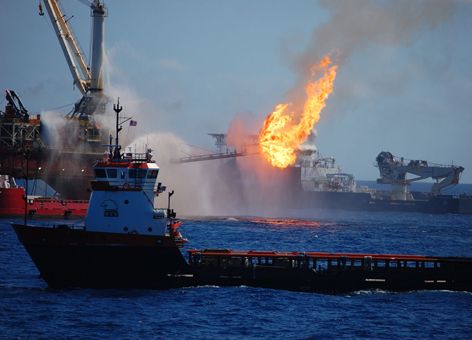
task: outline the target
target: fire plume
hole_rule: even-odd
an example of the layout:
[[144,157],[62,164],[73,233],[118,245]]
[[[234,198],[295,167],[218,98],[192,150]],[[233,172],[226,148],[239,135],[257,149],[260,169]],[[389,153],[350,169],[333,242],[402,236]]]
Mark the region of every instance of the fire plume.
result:
[[322,77],[315,81],[308,81],[305,87],[306,98],[302,110],[294,111],[292,103],[281,103],[275,106],[273,112],[268,115],[259,134],[259,148],[265,159],[274,167],[284,168],[295,163],[296,159],[296,150],[299,145],[305,142],[314,126],[320,120],[320,113],[326,105],[326,100],[333,90],[333,84],[336,77],[337,65],[332,65],[331,57],[327,56],[322,59],[320,63],[312,66],[311,71],[312,78],[321,73]]

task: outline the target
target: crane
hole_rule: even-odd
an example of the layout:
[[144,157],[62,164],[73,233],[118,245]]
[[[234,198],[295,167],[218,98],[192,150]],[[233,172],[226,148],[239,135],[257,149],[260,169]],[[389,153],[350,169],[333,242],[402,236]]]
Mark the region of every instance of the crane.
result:
[[[68,20],[61,8],[58,0],[43,0],[47,12],[65,57],[74,81],[74,85],[78,88],[83,97],[76,103],[74,109],[70,114],[71,117],[82,117],[91,115],[97,112],[103,111],[107,101],[103,92],[104,88],[103,73],[103,63],[104,49],[103,45],[104,35],[104,19],[107,15],[107,9],[101,0],[93,0],[90,2],[91,16],[93,20],[91,62],[90,67],[69,24],[70,17]],[[40,5],[40,16],[42,12],[42,8]]]
[[23,104],[17,94],[12,90],[7,90],[9,89],[5,90],[6,96],[5,94],[6,99],[8,102],[9,109],[13,112],[16,118],[20,118],[22,122],[28,122],[29,118],[28,110],[23,106]]
[[[394,157],[390,152],[383,151],[379,153],[376,159],[381,178],[376,181],[382,184],[392,184],[393,191],[406,197],[407,191],[407,186],[413,182],[428,178],[431,178],[436,180],[432,187],[432,195],[439,195],[444,188],[458,184],[460,175],[464,169],[463,166],[430,164],[426,161],[422,160],[408,160],[401,158]],[[407,174],[411,174],[417,177],[407,179]]]

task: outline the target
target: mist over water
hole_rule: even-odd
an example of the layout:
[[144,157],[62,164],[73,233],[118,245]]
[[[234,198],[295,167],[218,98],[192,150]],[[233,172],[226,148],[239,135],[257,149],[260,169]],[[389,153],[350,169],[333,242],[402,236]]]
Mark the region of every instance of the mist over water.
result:
[[181,214],[188,215],[250,215],[254,214],[279,215],[284,206],[287,193],[282,192],[281,171],[273,168],[256,155],[245,157],[186,163],[174,163],[178,158],[186,156],[192,153],[192,149],[184,141],[173,134],[164,132],[144,135],[134,140],[131,144],[138,152],[145,149],[146,145],[153,150],[154,158],[161,169],[157,180],[167,187],[167,191],[159,196],[156,204],[160,207],[167,207],[167,192],[174,190],[175,194],[172,198],[172,207]]

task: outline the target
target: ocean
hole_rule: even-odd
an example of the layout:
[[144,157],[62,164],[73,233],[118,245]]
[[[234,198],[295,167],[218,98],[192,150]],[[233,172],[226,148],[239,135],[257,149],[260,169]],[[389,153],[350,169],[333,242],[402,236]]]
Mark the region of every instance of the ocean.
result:
[[[351,339],[356,338],[390,339],[395,338],[469,338],[472,331],[472,293],[437,291],[415,291],[403,293],[394,293],[382,291],[360,291],[347,294],[328,295],[246,287],[221,287],[211,286],[164,290],[132,290],[48,289],[9,224],[14,220],[2,219],[0,223],[0,338],[36,339],[41,338],[181,338],[187,339],[216,338],[228,339],[237,338]],[[276,218],[254,217],[190,217],[183,219],[182,234],[190,241],[182,251],[195,248],[225,248],[251,250],[275,250],[392,253],[472,257],[472,215],[433,215],[410,213],[373,213],[320,210],[307,212],[296,211],[290,217]]]

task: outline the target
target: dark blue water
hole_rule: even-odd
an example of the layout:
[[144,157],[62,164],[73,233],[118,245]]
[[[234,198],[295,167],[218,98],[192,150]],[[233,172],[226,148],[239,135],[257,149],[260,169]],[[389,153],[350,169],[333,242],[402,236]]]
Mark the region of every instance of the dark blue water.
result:
[[[99,338],[301,338],[470,338],[472,330],[472,294],[446,291],[397,293],[361,291],[345,295],[328,295],[282,291],[244,287],[198,287],[163,291],[141,290],[54,290],[48,289],[10,227],[8,220],[0,220],[0,338]],[[181,232],[191,240],[187,248],[227,247],[235,249],[282,250],[302,250],[468,256],[472,257],[472,216],[383,213],[348,213],[321,211],[310,213],[310,218],[298,211],[297,218],[196,218],[186,219]]]

